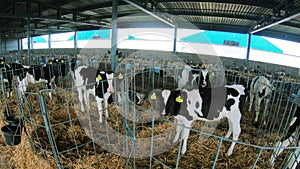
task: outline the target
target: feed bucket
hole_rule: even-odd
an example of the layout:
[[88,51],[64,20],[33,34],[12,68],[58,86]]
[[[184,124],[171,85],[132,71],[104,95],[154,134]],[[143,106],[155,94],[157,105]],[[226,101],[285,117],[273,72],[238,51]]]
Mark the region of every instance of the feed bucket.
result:
[[20,126],[16,126],[6,125],[1,128],[1,130],[4,136],[6,144],[11,146],[18,145],[21,141],[21,134],[22,128]]
[[6,122],[11,126],[23,126],[19,124],[21,124],[21,120],[20,119],[13,116],[7,116],[5,119]]

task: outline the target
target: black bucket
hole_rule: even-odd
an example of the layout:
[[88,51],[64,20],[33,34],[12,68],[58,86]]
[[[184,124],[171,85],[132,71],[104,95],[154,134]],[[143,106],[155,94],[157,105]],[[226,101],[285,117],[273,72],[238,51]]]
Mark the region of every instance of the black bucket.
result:
[[21,134],[22,130],[21,126],[16,126],[6,125],[1,128],[1,130],[3,133],[5,140],[6,144],[11,146],[18,145],[21,141]]
[[7,116],[5,119],[6,122],[11,126],[21,126],[22,128],[22,124],[20,118],[16,118],[15,116]]

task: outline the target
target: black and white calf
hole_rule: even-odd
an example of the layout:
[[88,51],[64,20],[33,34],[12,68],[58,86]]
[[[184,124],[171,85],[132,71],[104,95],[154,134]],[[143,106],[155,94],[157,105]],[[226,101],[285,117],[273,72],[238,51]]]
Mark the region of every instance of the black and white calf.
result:
[[258,76],[254,78],[253,77],[250,87],[250,93],[249,91],[250,102],[248,111],[252,111],[251,110],[253,103],[253,101],[255,101],[254,105],[256,114],[254,122],[256,123],[258,122],[258,118],[260,111],[260,107],[262,100],[264,100],[264,104],[263,117],[264,125],[266,125],[267,110],[267,106],[270,100],[270,98],[272,94],[272,90],[274,90],[275,89],[267,78],[263,76]]
[[74,84],[77,89],[78,93],[78,97],[80,104],[82,113],[84,111],[83,98],[84,96],[85,106],[86,104],[88,111],[90,108],[89,99],[89,95],[91,94],[96,97],[95,98],[97,102],[98,109],[99,115],[99,122],[102,123],[102,113],[103,109],[102,106],[102,102],[104,102],[104,108],[106,118],[108,118],[108,112],[107,108],[108,104],[108,100],[111,95],[114,91],[112,82],[114,77],[114,72],[110,71],[103,71],[92,67],[84,66],[80,66],[75,69],[75,73]]
[[[3,73],[4,79],[6,79],[9,85],[9,89],[12,90],[12,81],[15,77],[18,84],[17,91],[22,95],[24,94],[23,93],[27,91],[27,88],[29,84],[33,84],[40,83],[42,82],[47,84],[48,89],[52,89],[51,85],[53,82],[56,75],[57,77],[57,73],[55,73],[55,71],[51,66],[51,64],[39,65],[33,66],[29,66],[23,65],[19,63],[15,63],[3,64],[3,61],[0,61],[1,63],[1,67],[5,67],[5,71]],[[49,93],[50,98],[51,97],[51,93]]]
[[[299,132],[300,120],[300,107],[298,107],[291,122],[287,133],[280,141],[276,143],[276,147],[284,147],[281,149],[275,149],[273,153],[272,154],[270,162],[272,166],[273,165],[274,165],[276,158],[281,154],[284,149],[283,148],[288,146],[293,143],[296,142],[298,147],[300,144],[300,136]],[[300,157],[300,147],[299,147],[292,152],[288,160],[287,161],[287,168],[290,169],[296,169],[298,165],[299,167]]]
[[[26,68],[26,72],[25,76],[17,76],[18,86],[18,91],[22,94],[27,91],[27,88],[29,84],[46,83],[48,89],[51,89],[52,87],[52,83],[53,83],[55,78],[55,74],[51,68],[51,67],[47,65],[45,66],[36,66],[24,67]],[[51,97],[51,93],[49,93],[50,99]]]
[[197,84],[200,90],[202,90],[202,88],[210,87],[209,77],[209,73],[208,69],[203,68],[199,69],[195,69],[188,66],[185,66],[183,70],[182,69],[181,74],[178,84],[178,88],[176,89],[181,89],[186,87],[190,87],[196,84]]
[[[215,121],[219,121],[224,118],[228,118],[229,129],[225,137],[228,138],[233,134],[233,140],[237,142],[241,129],[240,124],[241,114],[240,107],[239,109],[240,97],[241,95],[245,95],[245,88],[241,85],[230,85],[219,89],[215,92],[213,97],[216,97],[215,102],[211,103],[212,108],[217,109],[212,113],[207,114],[203,113],[203,107],[204,103],[207,98],[201,96],[198,88],[192,88],[172,91],[168,90],[154,90],[150,93],[149,97],[149,101],[151,105],[151,109],[157,110],[163,115],[172,115],[176,119],[178,124],[176,128],[176,134],[173,142],[177,142],[181,133],[181,139],[183,139],[183,143],[181,153],[185,154],[187,147],[187,142],[189,135],[190,130],[192,123],[196,120],[206,121],[210,122]],[[231,147],[227,150],[228,157],[232,154],[234,147],[236,143],[232,141]]]
[[0,65],[3,81],[7,83],[8,84],[7,89],[8,89],[7,96],[10,97],[12,96],[12,82],[13,78],[17,76],[24,77],[26,73],[27,69],[25,69],[23,65],[19,63],[12,63],[6,64],[4,59],[0,59]]

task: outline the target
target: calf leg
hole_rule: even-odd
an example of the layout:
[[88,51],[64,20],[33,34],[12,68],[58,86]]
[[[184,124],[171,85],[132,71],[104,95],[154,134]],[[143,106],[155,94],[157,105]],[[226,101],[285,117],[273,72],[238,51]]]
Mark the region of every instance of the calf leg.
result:
[[[49,89],[53,88],[51,86],[51,81],[50,81],[48,82],[47,83],[47,88]],[[52,99],[52,95],[50,91],[49,94],[49,98]]]
[[84,95],[84,99],[88,112],[90,110],[89,99],[89,92],[86,90],[85,89],[83,93]]
[[[300,148],[296,148],[291,154],[288,161],[287,168],[292,169],[296,169],[299,164],[300,160]],[[299,146],[299,142],[298,140],[298,144]]]
[[236,143],[235,141],[237,141],[239,137],[241,130],[240,123],[241,115],[240,111],[236,110],[238,112],[236,113],[232,113],[233,115],[234,116],[230,116],[229,120],[232,125],[233,139],[233,141],[230,147],[227,152],[227,154],[229,157],[232,153]]
[[183,141],[183,143],[182,147],[181,154],[185,154],[185,153],[187,149],[187,143],[190,131],[191,126],[191,122],[190,121],[186,123],[184,128],[183,129],[182,137]]
[[263,115],[263,120],[265,126],[266,124],[266,120],[268,116],[268,114],[267,110],[270,99],[267,98],[263,101],[265,102],[264,106]]
[[256,112],[255,120],[253,121],[258,122],[258,118],[260,111],[260,104],[262,100],[262,98],[256,97],[255,98],[255,114]]
[[225,138],[229,138],[233,131],[232,126],[232,122],[228,119],[229,128],[227,134],[226,133]]
[[102,105],[102,101],[105,99],[101,98],[98,98],[100,97],[96,96],[97,106],[98,106],[99,118],[99,122],[102,123],[102,110],[103,112]]
[[250,112],[253,104],[254,97],[254,94],[251,90],[249,94],[250,100],[248,112],[249,110]]
[[82,87],[77,87],[78,97],[79,103],[80,101],[81,111],[84,112],[84,108],[82,98],[83,100],[82,93]]
[[[286,140],[277,142],[275,147],[286,147],[288,146],[294,141],[293,136],[293,135],[291,136],[287,139]],[[277,157],[281,154],[284,149],[282,148],[277,148],[279,149],[274,149],[274,152],[272,154],[270,162],[272,166],[273,165]]]
[[107,119],[109,115],[108,110],[108,99],[111,95],[111,93],[107,93],[105,94],[104,95],[104,106],[105,112],[105,116]]
[[181,125],[183,124],[177,124],[176,127],[176,134],[173,140],[173,143],[177,142],[181,133],[183,127]]

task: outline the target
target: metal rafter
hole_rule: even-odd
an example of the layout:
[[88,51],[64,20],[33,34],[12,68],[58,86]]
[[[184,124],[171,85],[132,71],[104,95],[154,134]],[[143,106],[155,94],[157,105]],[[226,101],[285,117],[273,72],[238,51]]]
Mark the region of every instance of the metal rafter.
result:
[[290,20],[292,19],[300,16],[300,10],[296,12],[295,12],[289,16],[283,17],[280,19],[276,21],[270,22],[263,22],[262,25],[257,25],[257,27],[250,30],[249,32],[252,34],[256,33],[263,30],[270,28],[274,26]]
[[146,9],[143,7],[141,5],[138,1],[133,0],[129,1],[131,0],[122,0],[125,2],[136,7],[137,8],[146,13],[161,21],[170,26],[174,28],[175,27],[177,26],[172,23],[166,20],[160,16],[159,16],[151,11],[151,9]]
[[[266,8],[273,9],[274,5],[273,3],[271,4],[265,3],[265,1],[255,1],[255,4],[253,1],[249,0],[245,0],[241,1],[243,0],[238,1],[234,0],[221,0],[223,1],[217,0],[200,0],[202,1],[196,0],[188,0],[188,2],[205,2],[220,3],[237,4],[242,5],[253,6]],[[157,0],[154,2],[158,3],[162,3],[179,2],[184,2],[180,0]]]
[[[203,10],[191,11],[186,11],[182,12],[177,10],[178,9],[168,9],[168,13],[174,15],[181,16],[179,15],[197,16],[209,16],[220,17],[235,18],[239,19],[252,20],[256,21],[260,19],[261,17],[261,15],[257,14],[250,14],[249,16],[249,13],[241,14],[233,11],[230,13],[222,13],[222,11],[210,11],[204,12]],[[221,13],[223,14],[220,14]]]

